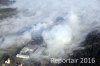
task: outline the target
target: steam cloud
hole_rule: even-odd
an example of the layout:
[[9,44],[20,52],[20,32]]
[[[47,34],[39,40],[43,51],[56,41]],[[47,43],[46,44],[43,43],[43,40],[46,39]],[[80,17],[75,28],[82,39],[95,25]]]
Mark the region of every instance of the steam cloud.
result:
[[66,54],[66,55],[71,54],[74,50],[81,49],[80,45],[83,40],[84,42],[84,40],[88,33],[94,30],[99,30],[100,22],[100,9],[99,0],[23,0],[17,0],[15,4],[11,6],[13,7],[11,8],[17,8],[18,12],[19,13],[11,18],[10,18],[0,21],[0,48],[6,48],[15,45],[21,45],[26,43],[32,40],[32,36],[34,38],[38,36],[42,36],[43,38],[44,44],[45,42],[47,46],[46,53],[47,53],[49,57],[61,57]]

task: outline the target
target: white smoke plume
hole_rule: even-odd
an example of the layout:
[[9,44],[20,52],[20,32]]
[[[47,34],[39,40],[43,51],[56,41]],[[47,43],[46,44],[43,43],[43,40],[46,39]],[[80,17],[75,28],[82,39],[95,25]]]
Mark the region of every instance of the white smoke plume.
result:
[[17,15],[14,16],[10,18],[0,21],[0,48],[5,48],[9,47],[13,45],[21,45],[32,40],[32,36],[33,38],[36,36],[42,36],[43,38],[44,43],[47,45],[47,49],[45,50],[49,58],[50,57],[61,57],[65,55],[67,56],[73,52],[74,50],[81,49],[80,46],[81,42],[84,41],[84,40],[88,33],[96,29],[98,29],[99,31],[100,25],[100,4],[99,6],[100,1],[98,0],[17,0],[15,4],[12,5],[12,8],[17,8],[18,12]]

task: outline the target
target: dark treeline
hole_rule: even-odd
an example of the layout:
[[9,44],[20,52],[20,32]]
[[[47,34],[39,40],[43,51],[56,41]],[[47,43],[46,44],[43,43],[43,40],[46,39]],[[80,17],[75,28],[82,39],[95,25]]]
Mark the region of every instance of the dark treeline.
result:
[[16,1],[14,0],[0,0],[0,4],[4,5],[8,5],[14,3]]

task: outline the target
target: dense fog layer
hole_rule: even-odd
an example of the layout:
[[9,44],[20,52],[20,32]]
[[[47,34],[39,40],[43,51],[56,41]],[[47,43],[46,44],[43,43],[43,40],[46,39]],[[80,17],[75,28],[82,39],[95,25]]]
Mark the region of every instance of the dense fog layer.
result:
[[99,6],[100,1],[98,0],[18,0],[10,7],[12,8],[16,8],[18,12],[17,14],[10,18],[6,18],[6,19],[0,21],[0,48],[7,49],[5,48],[11,47],[16,45],[19,46],[23,45],[36,38],[37,37],[42,36],[43,38],[43,44],[46,44],[47,46],[46,50],[45,51],[47,55],[46,57],[61,57],[65,55],[68,56],[68,55],[73,53],[74,50],[79,50],[84,48],[85,47],[80,47],[82,40],[83,42],[88,33],[94,30],[99,30],[100,26],[100,4]]

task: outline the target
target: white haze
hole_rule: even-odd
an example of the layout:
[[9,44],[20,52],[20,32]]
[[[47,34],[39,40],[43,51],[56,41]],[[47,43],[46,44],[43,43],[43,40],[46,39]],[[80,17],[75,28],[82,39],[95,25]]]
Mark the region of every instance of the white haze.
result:
[[65,55],[68,56],[70,53],[71,55],[73,51],[79,49],[79,50],[83,48],[80,47],[81,42],[84,41],[84,40],[88,33],[92,31],[98,29],[99,31],[100,25],[100,1],[98,0],[17,0],[15,4],[12,5],[12,8],[17,8],[18,12],[17,15],[16,15],[11,18],[10,18],[0,21],[0,48],[6,48],[15,45],[21,45],[26,43],[32,40],[32,36],[33,38],[36,36],[42,36],[44,40],[44,42],[47,46],[46,52],[49,58],[50,57],[61,57]]

